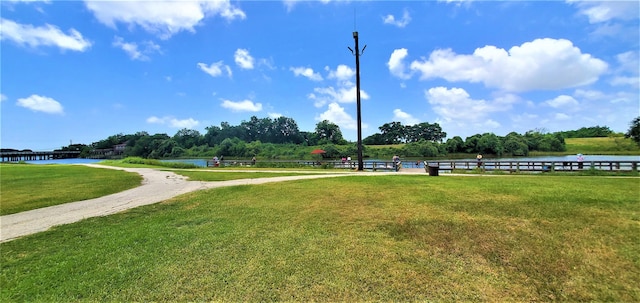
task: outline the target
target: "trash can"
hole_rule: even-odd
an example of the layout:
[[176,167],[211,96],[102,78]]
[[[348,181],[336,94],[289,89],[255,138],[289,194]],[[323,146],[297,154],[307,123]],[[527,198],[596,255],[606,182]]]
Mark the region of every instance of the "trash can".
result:
[[437,165],[430,165],[429,164],[428,169],[429,176],[438,176],[439,174],[439,166]]

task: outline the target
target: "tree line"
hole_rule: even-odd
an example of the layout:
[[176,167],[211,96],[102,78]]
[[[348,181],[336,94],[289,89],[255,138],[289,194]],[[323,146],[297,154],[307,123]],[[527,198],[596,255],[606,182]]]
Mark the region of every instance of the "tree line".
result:
[[[117,134],[89,145],[77,144],[62,148],[62,150],[82,150],[81,157],[98,157],[103,154],[121,157],[131,156],[151,158],[209,157],[224,155],[225,157],[246,158],[257,156],[263,159],[302,159],[309,158],[310,147],[320,147],[326,151],[324,156],[332,158],[355,155],[357,151],[356,143],[345,140],[338,125],[326,120],[317,123],[314,132],[300,131],[294,119],[285,117],[272,118],[259,118],[253,116],[247,121],[242,121],[238,126],[223,122],[218,126],[208,126],[204,134],[192,129],[182,129],[172,136],[165,134],[150,134],[144,131],[133,134]],[[607,127],[599,126],[582,128],[578,130],[550,133],[542,129],[531,130],[523,134],[512,132],[503,137],[491,133],[475,134],[464,139],[459,136],[455,136],[444,141],[447,135],[437,123],[423,123],[405,126],[400,122],[391,122],[378,127],[379,132],[363,139],[365,156],[376,158],[383,158],[393,154],[399,154],[405,157],[436,157],[451,154],[483,154],[499,156],[527,156],[531,151],[554,152],[566,151],[565,138],[610,136],[614,133]],[[115,152],[114,147],[119,145],[125,147]],[[631,134],[634,126],[632,121],[632,127],[627,135]],[[636,130],[639,118],[635,118]],[[375,145],[386,145],[380,148]],[[111,154],[103,153],[110,150]]]

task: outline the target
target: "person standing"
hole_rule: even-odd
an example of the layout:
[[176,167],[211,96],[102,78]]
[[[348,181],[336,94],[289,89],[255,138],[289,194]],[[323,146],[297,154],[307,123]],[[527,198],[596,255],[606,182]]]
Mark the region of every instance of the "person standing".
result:
[[396,172],[399,171],[400,166],[401,162],[399,156],[395,155],[394,155],[392,159],[394,168]]
[[480,168],[482,164],[482,160],[483,156],[480,154],[479,153],[476,157],[477,161],[477,167]]
[[583,164],[584,158],[582,154],[577,154],[578,168],[579,169],[583,169]]

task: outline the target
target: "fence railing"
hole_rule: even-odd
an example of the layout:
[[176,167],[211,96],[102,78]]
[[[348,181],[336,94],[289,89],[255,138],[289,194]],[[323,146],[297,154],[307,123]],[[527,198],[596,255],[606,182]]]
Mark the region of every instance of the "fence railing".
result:
[[[445,161],[403,161],[400,168],[425,168],[425,165],[434,166],[438,166],[439,171],[450,172],[457,170],[476,170],[480,169],[484,171],[527,172],[526,171],[534,172],[565,171],[567,172],[593,169],[616,172],[633,171],[638,171],[639,161],[527,161],[469,161],[447,160]],[[353,161],[348,162],[343,162],[339,160],[320,161],[306,160],[270,160],[262,162],[281,163],[287,163],[290,165],[352,169],[357,169],[357,162]],[[395,170],[394,162],[388,161],[374,161],[368,160],[363,163],[365,170]],[[255,162],[248,160],[231,160],[219,161],[217,165],[213,160],[207,160],[207,167],[224,166],[254,166]]]

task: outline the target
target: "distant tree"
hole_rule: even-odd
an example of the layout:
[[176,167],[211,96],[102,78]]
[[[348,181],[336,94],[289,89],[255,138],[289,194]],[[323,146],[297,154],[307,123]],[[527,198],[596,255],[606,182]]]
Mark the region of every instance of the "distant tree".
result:
[[327,120],[324,120],[316,124],[315,132],[318,138],[318,143],[323,144],[327,143],[340,144],[346,143],[346,141],[344,140],[341,132],[339,126]]
[[424,139],[425,140],[435,142],[440,142],[446,137],[446,133],[442,131],[442,129],[438,123],[431,124],[426,122],[421,123],[410,126],[405,126],[405,134],[406,142],[417,142]]
[[403,126],[401,122],[392,122],[390,123],[386,123],[379,127],[384,143],[382,144],[397,144],[402,143],[406,140],[405,126]]
[[154,150],[158,149],[163,142],[171,138],[166,134],[156,134],[152,136],[145,135],[131,139],[131,144],[128,143],[125,152],[125,156],[136,156],[146,158],[159,158],[162,156],[157,152],[154,153]]
[[468,137],[465,139],[464,150],[466,153],[475,153],[479,152],[479,150],[477,146],[478,142],[481,137],[481,135],[479,134],[475,134],[475,135]]
[[640,144],[640,116],[638,116],[631,121],[629,129],[625,135],[625,137],[630,138],[635,141],[639,146]]
[[291,118],[282,116],[273,120],[270,130],[271,135],[272,139],[271,143],[291,143],[298,144],[302,142],[302,137],[300,134],[297,123]]
[[205,134],[203,139],[205,144],[206,144],[211,147],[212,147],[222,142],[223,138],[221,138],[221,128],[217,126],[210,126],[205,128],[207,132]]
[[173,137],[174,142],[183,148],[188,149],[194,146],[202,145],[204,138],[199,131],[184,128],[178,131]]
[[609,127],[603,126],[595,126],[593,127],[583,127],[578,130],[566,131],[561,132],[564,138],[582,138],[603,137],[607,137],[614,133]]
[[384,145],[385,143],[385,141],[382,134],[378,133],[373,134],[363,139],[363,144],[370,145]]
[[503,154],[504,150],[502,143],[499,137],[492,133],[485,133],[479,138],[476,146],[477,152],[484,154],[493,154],[499,156]]
[[527,156],[529,152],[529,148],[526,139],[521,135],[515,132],[512,132],[505,136],[503,145],[504,147],[504,152],[516,156]]
[[445,144],[445,148],[448,153],[454,153],[463,152],[464,150],[464,142],[462,138],[458,136],[454,136],[454,137],[447,140]]

